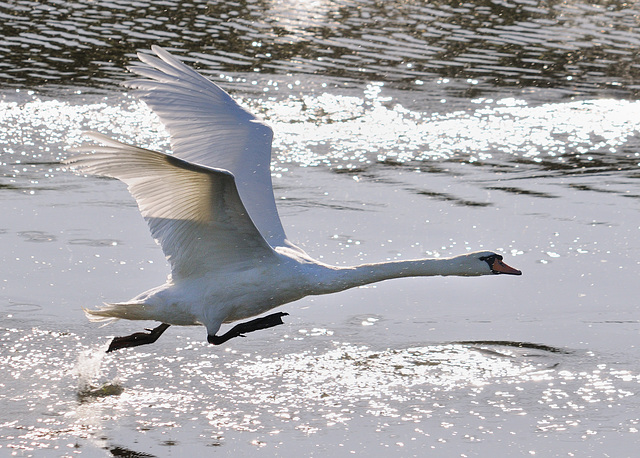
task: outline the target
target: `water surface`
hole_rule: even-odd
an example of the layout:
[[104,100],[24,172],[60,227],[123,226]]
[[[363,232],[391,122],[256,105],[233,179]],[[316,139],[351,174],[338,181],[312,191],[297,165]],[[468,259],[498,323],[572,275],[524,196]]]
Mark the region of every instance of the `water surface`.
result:
[[[623,2],[439,2],[433,5],[398,2],[179,2],[37,3],[20,1],[1,5],[0,76],[5,84],[0,95],[0,252],[3,256],[0,283],[1,453],[27,456],[159,456],[197,454],[339,455],[422,456],[429,451],[447,456],[530,455],[549,456],[629,456],[636,451],[639,427],[638,298],[640,166],[640,105],[637,101],[637,6]],[[169,269],[125,187],[112,179],[73,176],[58,165],[86,130],[96,130],[148,148],[167,150],[166,134],[150,111],[117,84],[128,77],[123,67],[154,42],[168,47],[216,81],[274,127],[273,179],[279,209],[289,237],[318,259],[340,265],[396,259],[447,256],[480,249],[496,250],[525,274],[521,277],[401,279],[286,305],[286,324],[213,348],[206,343],[204,328],[171,327],[155,345],[104,355],[110,336],[131,334],[152,323],[120,322],[105,328],[87,322],[80,308],[127,299],[162,282]]]

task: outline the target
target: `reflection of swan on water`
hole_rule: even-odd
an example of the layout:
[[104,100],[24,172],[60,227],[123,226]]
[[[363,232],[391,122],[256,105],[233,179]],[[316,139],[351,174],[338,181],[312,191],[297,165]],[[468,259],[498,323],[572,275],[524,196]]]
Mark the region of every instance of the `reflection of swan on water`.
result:
[[158,47],[153,46],[156,56],[138,55],[145,65],[131,67],[133,72],[144,78],[127,83],[140,90],[142,98],[160,118],[169,132],[173,156],[128,145],[94,132],[88,135],[105,146],[83,146],[82,151],[95,153],[72,157],[65,162],[78,172],[114,177],[127,184],[151,230],[152,235],[160,244],[171,266],[171,274],[165,284],[145,292],[127,302],[108,304],[96,310],[86,310],[87,316],[94,321],[121,319],[161,321],[161,325],[151,330],[113,339],[108,351],[154,342],[171,325],[206,325],[209,343],[218,344],[245,333],[282,324],[282,311],[239,324],[221,336],[216,335],[222,324],[252,317],[305,296],[332,293],[362,285],[398,277],[447,275],[472,276],[504,273],[518,275],[522,273],[502,263],[502,256],[491,252],[475,252],[454,257],[377,263],[345,268],[331,266],[315,260],[287,240],[274,201],[270,169],[272,130],[240,106],[223,90]]

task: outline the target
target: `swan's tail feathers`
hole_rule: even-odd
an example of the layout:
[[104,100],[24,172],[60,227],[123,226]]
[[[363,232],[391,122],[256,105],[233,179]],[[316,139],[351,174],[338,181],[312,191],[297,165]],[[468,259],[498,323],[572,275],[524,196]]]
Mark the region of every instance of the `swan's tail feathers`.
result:
[[93,322],[103,322],[106,324],[120,319],[139,320],[144,320],[149,319],[147,307],[144,303],[128,302],[121,303],[104,303],[104,305],[96,309],[89,309],[83,308],[83,310],[88,319]]

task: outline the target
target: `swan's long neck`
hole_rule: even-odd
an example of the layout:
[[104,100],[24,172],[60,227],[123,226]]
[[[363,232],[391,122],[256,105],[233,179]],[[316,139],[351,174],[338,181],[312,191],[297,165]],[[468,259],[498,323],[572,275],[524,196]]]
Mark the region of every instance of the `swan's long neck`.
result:
[[379,263],[366,264],[345,268],[331,268],[325,279],[321,280],[316,284],[319,290],[316,294],[323,294],[341,291],[351,288],[395,278],[419,276],[446,276],[450,275],[463,276],[473,276],[483,274],[471,269],[461,261],[460,257],[452,258],[424,259],[404,261],[394,261]]

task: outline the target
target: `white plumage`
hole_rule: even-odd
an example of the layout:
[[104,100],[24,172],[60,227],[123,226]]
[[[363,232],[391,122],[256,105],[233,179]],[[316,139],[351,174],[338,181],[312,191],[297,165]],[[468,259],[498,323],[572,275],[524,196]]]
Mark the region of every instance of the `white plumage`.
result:
[[287,240],[278,215],[273,194],[270,169],[272,130],[240,106],[222,89],[182,63],[160,47],[151,48],[157,56],[138,54],[145,66],[133,66],[130,70],[144,78],[128,82],[159,117],[169,132],[173,156],[124,144],[97,133],[88,136],[104,146],[86,145],[79,150],[92,153],[69,158],[65,163],[78,172],[113,177],[126,183],[154,237],[161,246],[171,266],[171,274],[164,285],[143,293],[128,302],[109,304],[95,310],[86,310],[87,316],[94,321],[117,319],[154,320],[165,323],[148,334],[140,333],[115,339],[110,350],[153,342],[170,325],[206,325],[210,343],[218,343],[244,333],[280,324],[282,313],[236,326],[237,330],[222,340],[216,335],[222,323],[253,317],[280,305],[310,295],[330,293],[390,278],[409,276],[511,274],[519,275],[520,271],[503,264],[501,256],[491,252],[470,253],[452,258],[391,262],[339,268],[316,261]]

